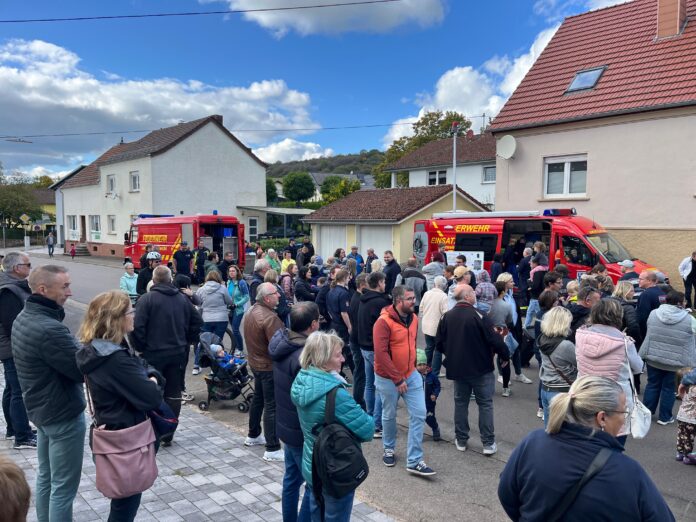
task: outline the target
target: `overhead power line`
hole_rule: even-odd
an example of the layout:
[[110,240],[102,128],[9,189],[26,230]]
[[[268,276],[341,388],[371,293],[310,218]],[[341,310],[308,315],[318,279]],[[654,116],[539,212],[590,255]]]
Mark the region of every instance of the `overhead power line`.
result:
[[395,3],[404,0],[362,0],[355,2],[342,2],[295,6],[249,9],[206,11],[181,12],[171,13],[153,13],[126,15],[114,15],[92,16],[49,18],[21,19],[16,19],[0,20],[0,23],[10,24],[23,23],[42,23],[76,21],[85,21],[129,19],[157,18],[195,16],[221,15],[289,11],[339,7],[348,6]]

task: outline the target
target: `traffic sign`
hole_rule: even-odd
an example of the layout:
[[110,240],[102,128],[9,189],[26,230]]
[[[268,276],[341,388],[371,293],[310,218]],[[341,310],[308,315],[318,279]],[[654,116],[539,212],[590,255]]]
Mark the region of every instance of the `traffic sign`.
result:
[[25,224],[27,224],[30,220],[30,216],[27,215],[27,214],[23,214],[20,216],[20,220]]

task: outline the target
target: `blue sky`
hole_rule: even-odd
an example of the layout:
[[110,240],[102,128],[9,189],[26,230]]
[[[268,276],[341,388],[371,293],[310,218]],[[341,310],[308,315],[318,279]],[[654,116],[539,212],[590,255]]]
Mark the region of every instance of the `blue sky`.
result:
[[[410,129],[405,125],[357,129],[288,132],[283,129],[388,124],[414,120],[426,109],[454,109],[469,115],[495,115],[551,37],[562,17],[619,2],[615,0],[403,0],[388,4],[267,13],[128,20],[16,24],[0,24],[0,136],[154,129],[220,112],[229,128],[268,162],[383,148]],[[0,4],[0,20],[14,19],[215,10],[317,4],[322,0],[181,0],[174,2],[143,0],[108,4],[75,0],[29,2],[6,0]],[[0,142],[0,159],[8,172],[17,169],[34,174],[61,173],[88,161],[122,138],[120,134],[101,136],[31,138],[32,143]],[[125,134],[126,142],[143,134]],[[472,122],[477,129],[483,120],[475,117]]]

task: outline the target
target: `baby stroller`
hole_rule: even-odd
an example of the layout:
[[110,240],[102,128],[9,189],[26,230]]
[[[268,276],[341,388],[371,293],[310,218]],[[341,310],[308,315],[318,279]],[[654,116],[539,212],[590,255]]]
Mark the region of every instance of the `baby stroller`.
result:
[[198,405],[200,410],[207,411],[212,401],[224,401],[233,400],[241,395],[242,400],[237,406],[240,412],[248,412],[253,395],[253,389],[251,385],[253,378],[248,372],[246,360],[238,358],[226,353],[223,361],[218,358],[217,353],[221,348],[221,342],[218,336],[210,332],[205,332],[200,335],[201,352],[200,357],[200,364],[202,368],[211,367],[211,375],[205,376],[208,395],[207,401],[201,401]]

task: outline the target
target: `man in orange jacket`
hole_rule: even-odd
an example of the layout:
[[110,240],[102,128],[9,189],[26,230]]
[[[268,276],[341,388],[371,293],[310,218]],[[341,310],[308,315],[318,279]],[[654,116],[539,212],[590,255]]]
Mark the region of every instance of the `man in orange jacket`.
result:
[[396,462],[394,453],[397,433],[396,420],[396,410],[398,399],[402,397],[409,413],[409,426],[407,446],[407,471],[420,476],[431,476],[436,473],[424,462],[422,447],[423,431],[426,415],[424,388],[422,376],[416,370],[416,342],[418,326],[418,319],[414,313],[415,293],[409,286],[396,286],[392,291],[393,305],[384,307],[373,328],[373,336],[375,360],[375,387],[382,400],[383,446],[384,447],[383,462],[387,467],[393,467]]

